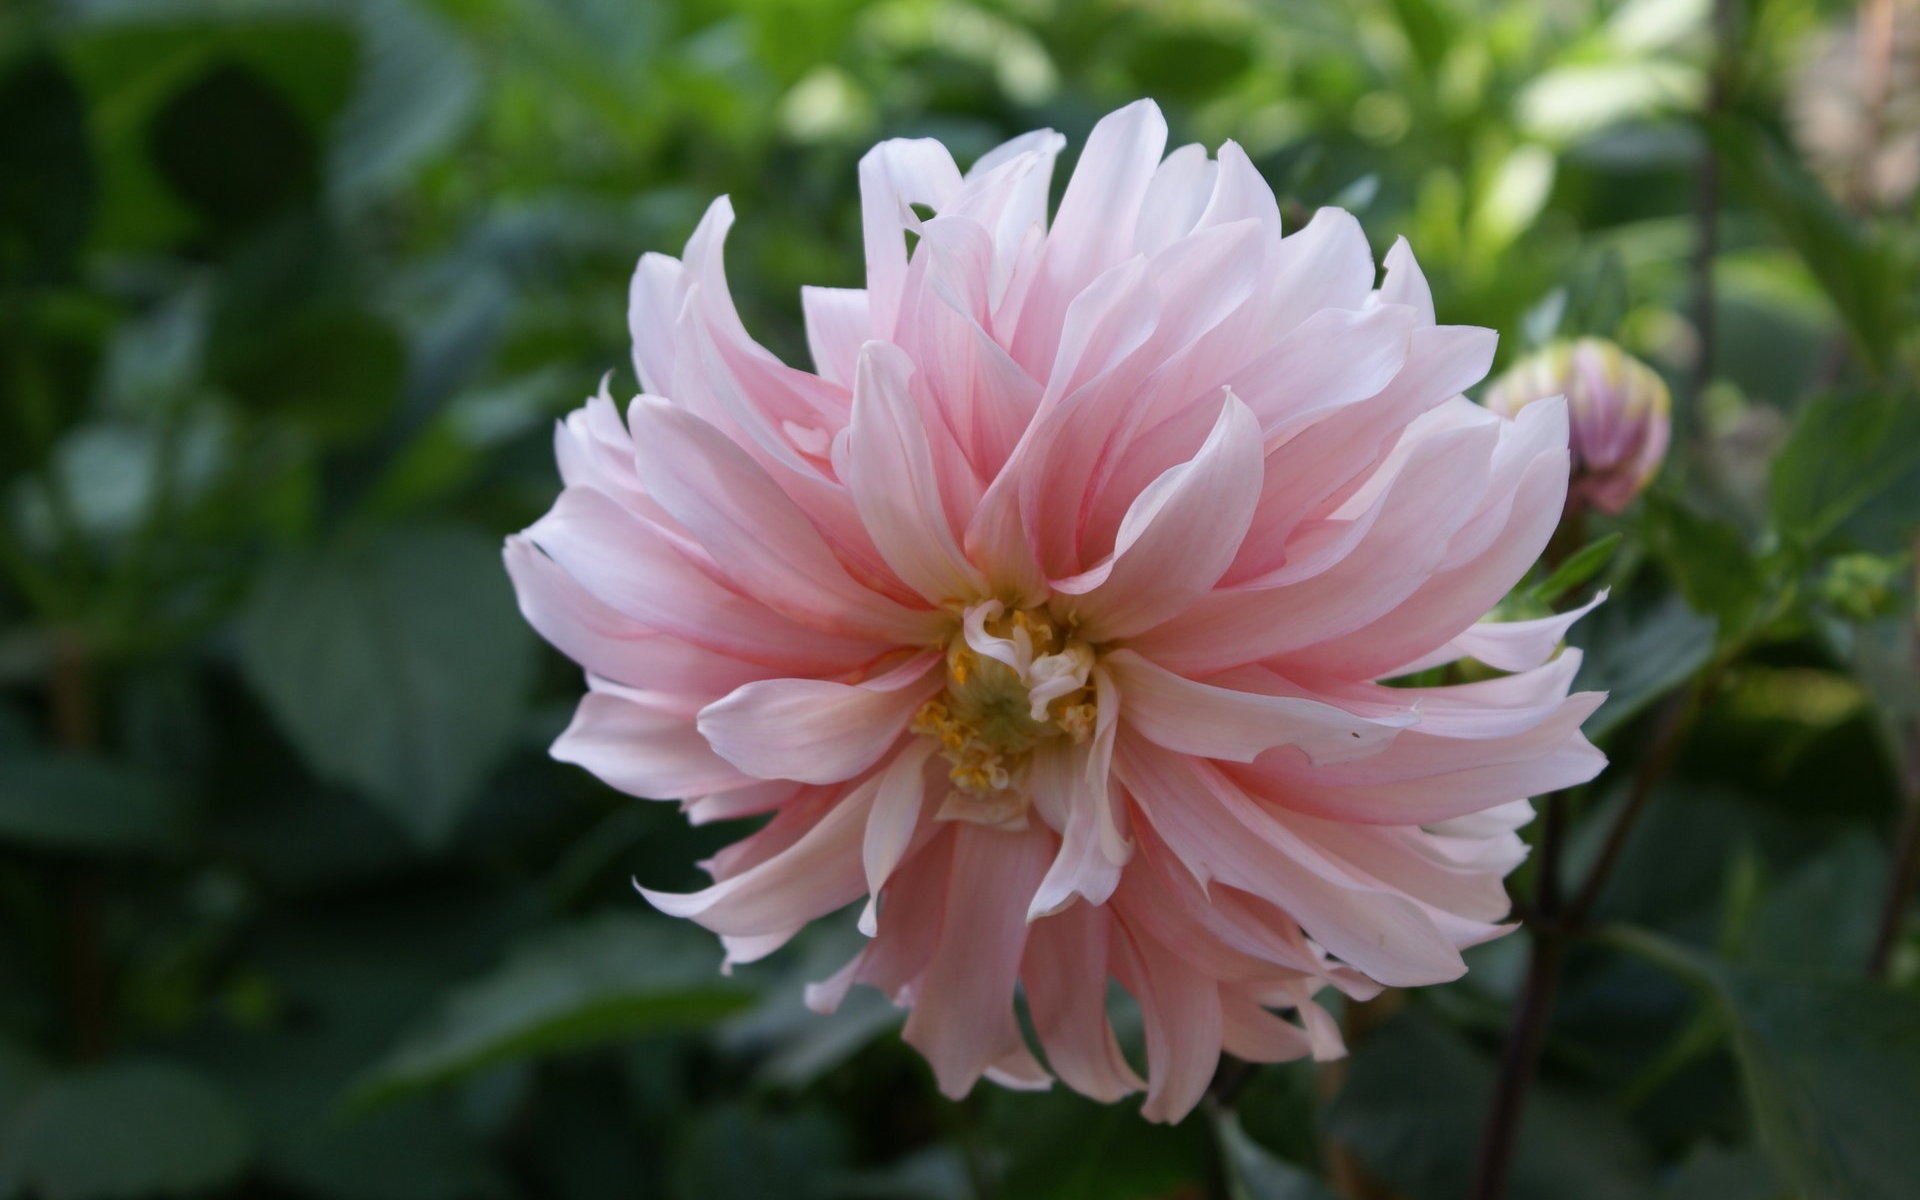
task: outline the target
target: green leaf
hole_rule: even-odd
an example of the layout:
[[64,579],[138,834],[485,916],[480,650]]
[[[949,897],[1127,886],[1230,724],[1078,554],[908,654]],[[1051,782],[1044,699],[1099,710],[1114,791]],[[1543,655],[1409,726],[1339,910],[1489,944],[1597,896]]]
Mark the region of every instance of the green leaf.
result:
[[330,154],[328,184],[333,202],[347,209],[357,208],[400,181],[425,158],[445,147],[464,130],[480,95],[480,79],[469,52],[442,20],[411,0],[360,0],[352,5],[360,35],[362,72],[352,99],[336,127]]
[[314,194],[318,185],[318,152],[312,131],[292,102],[256,71],[233,61],[216,61],[193,83],[180,90],[156,115],[148,131],[149,152],[162,177],[177,196],[198,213],[209,232],[224,232],[251,226],[289,205]]
[[180,811],[173,793],[148,776],[95,759],[17,753],[0,760],[0,843],[84,854],[151,854],[163,852],[176,845],[181,831]]
[[1853,977],[1728,964],[1644,929],[1615,926],[1605,936],[1613,944],[1673,973],[1710,997],[1728,1022],[1762,1149],[1796,1200],[1906,1200],[1920,1175],[1920,1140],[1913,1137],[1913,1116],[1920,1111],[1920,994]]
[[467,531],[423,529],[391,532],[366,541],[282,560],[267,570],[241,616],[241,663],[246,676],[310,766],[323,778],[360,787],[426,845],[442,845],[455,828],[476,785],[511,741],[534,662],[532,641],[519,617],[493,544]]
[[1214,1127],[1229,1176],[1229,1192],[1233,1200],[1334,1200],[1333,1194],[1312,1174],[1276,1156],[1254,1141],[1243,1129],[1235,1113],[1226,1110],[1215,1117]]
[[1695,1151],[1666,1182],[1659,1195],[1664,1200],[1700,1200],[1706,1196],[1716,1200],[1780,1200],[1766,1161],[1751,1149],[1732,1151],[1706,1146]]
[[1733,638],[1747,629],[1767,588],[1760,567],[1749,549],[1744,534],[1733,524],[1703,516],[1671,498],[1657,494],[1648,497],[1647,512],[1649,540],[1694,611],[1716,617],[1721,638]]
[[196,1074],[161,1062],[121,1062],[54,1080],[23,1105],[0,1145],[0,1192],[24,1190],[49,1200],[105,1200],[161,1194],[200,1194],[236,1178],[249,1159],[251,1135],[243,1114],[225,1094]]
[[454,990],[428,1023],[404,1040],[354,1089],[353,1104],[370,1105],[453,1081],[501,1064],[675,1028],[703,1025],[749,1006],[755,998],[749,988],[717,975],[712,939],[690,927],[623,912],[545,934],[525,944],[495,972]]
[[1613,532],[1587,545],[1568,557],[1543,580],[1529,589],[1528,599],[1543,604],[1552,604],[1592,578],[1609,563],[1624,537],[1622,532]]
[[324,439],[348,440],[379,428],[397,405],[406,368],[405,348],[393,328],[369,313],[346,310],[311,315],[281,328],[255,346],[235,366],[230,379],[231,388],[256,411],[285,416]]
[[1713,653],[1716,621],[1694,612],[1682,598],[1669,595],[1648,608],[1619,596],[1595,610],[1569,632],[1569,642],[1584,649],[1586,655],[1575,683],[1576,690],[1608,690],[1609,699],[1584,726],[1587,735],[1594,738],[1603,737],[1685,682]]
[[[1467,1196],[1474,1169],[1480,1129],[1492,1090],[1494,1065],[1455,1033],[1416,1011],[1405,1011],[1356,1046],[1345,1085],[1321,1116],[1324,1132],[1351,1147],[1383,1182],[1410,1196],[1443,1200]],[[1648,1194],[1647,1151],[1622,1116],[1589,1100],[1566,1093],[1543,1081],[1530,1098],[1514,1163],[1510,1197],[1515,1200],[1627,1200]]]
[[1566,317],[1562,327],[1567,336],[1589,335],[1612,339],[1619,336],[1621,326],[1630,307],[1630,290],[1624,258],[1617,247],[1610,247],[1600,253],[1580,271],[1570,285]]
[[1920,995],[1845,978],[1816,978],[1755,969],[1726,968],[1719,982],[1735,1023],[1735,1042],[1762,1145],[1783,1179],[1805,1200],[1908,1200],[1920,1176],[1920,1138],[1915,1138],[1915,1116],[1920,1113]]
[[1745,946],[1745,957],[1754,964],[1851,972],[1859,970],[1868,958],[1889,875],[1886,851],[1876,840],[1857,833],[1801,865],[1766,896],[1755,915]]
[[1750,121],[1731,116],[1710,123],[1708,133],[1738,188],[1756,200],[1817,280],[1871,362],[1886,363],[1902,324],[1895,250],[1876,241],[1865,223],[1846,212],[1796,158],[1777,145],[1768,133]]
[[755,1200],[772,1194],[795,1200],[827,1200],[836,1193],[828,1182],[845,1156],[843,1127],[817,1111],[788,1114],[758,1113],[730,1104],[701,1113],[675,1143],[671,1175],[671,1195],[712,1200]]
[[[1827,395],[1814,398],[1800,409],[1790,436],[1773,463],[1770,496],[1771,515],[1782,540],[1809,548],[1828,537],[1853,515],[1920,465],[1920,400],[1888,392],[1856,396]],[[1920,501],[1909,499],[1909,525],[1920,520]]]
[[0,281],[36,282],[65,275],[88,235],[94,210],[95,184],[84,99],[64,66],[51,56],[41,54],[18,61],[0,80],[0,111],[8,114],[0,126]]
[[993,1194],[1001,1200],[1147,1200],[1195,1190],[1208,1175],[1213,1154],[1205,1122],[1194,1118],[1172,1127],[1145,1124],[1133,1105],[1103,1105],[1057,1087],[1044,1093],[992,1092],[985,1099],[988,1109],[981,1140],[1004,1155],[1005,1166]]
[[323,1120],[269,1155],[269,1171],[293,1183],[301,1191],[334,1200],[471,1200],[508,1194],[478,1138],[451,1112],[416,1103],[384,1109],[348,1123]]

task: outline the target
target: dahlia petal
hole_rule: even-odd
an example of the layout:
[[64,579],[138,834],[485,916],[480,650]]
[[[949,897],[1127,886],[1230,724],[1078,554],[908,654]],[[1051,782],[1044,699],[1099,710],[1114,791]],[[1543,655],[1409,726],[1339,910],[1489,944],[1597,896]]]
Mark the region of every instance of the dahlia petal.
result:
[[[1104,788],[1094,791],[1083,756],[1056,749],[1036,753],[1029,778],[1035,804],[1061,834],[1061,845],[1032,899],[1026,916],[1030,922],[1056,914],[1081,897],[1093,906],[1104,904],[1117,887],[1124,862],[1114,862],[1103,850],[1101,829],[1112,826],[1108,809],[1114,801]],[[1057,815],[1047,813],[1048,806],[1056,809]]]
[[1022,1045],[1013,1009],[1013,991],[1027,935],[1026,909],[1047,863],[1053,838],[1039,829],[1010,834],[963,821],[953,827],[953,865],[938,945],[922,979],[902,1036],[928,1059],[942,1092],[952,1098],[963,1097],[982,1073]]
[[1222,989],[1221,1001],[1223,1050],[1249,1062],[1272,1063],[1291,1061],[1312,1055],[1312,1043],[1306,1031],[1265,1008],[1255,999],[1234,990]]
[[709,552],[736,584],[774,609],[806,624],[841,632],[864,631],[891,641],[926,641],[936,628],[934,614],[908,610],[853,581],[814,527],[763,469],[718,429],[698,417],[650,397],[640,397],[629,412],[641,475],[651,493]]
[[[1505,513],[1491,535],[1480,537],[1486,548],[1470,560],[1435,574],[1392,610],[1336,639],[1327,639],[1289,659],[1309,668],[1338,664],[1342,671],[1378,676],[1424,654],[1466,631],[1513,586],[1545,547],[1559,521],[1568,485],[1569,457],[1563,445],[1531,457],[1517,485],[1506,493]],[[1553,402],[1540,402],[1525,410],[1551,410]]]
[[629,329],[632,342],[632,359],[636,374],[645,390],[657,393],[667,392],[674,377],[676,354],[673,333],[685,302],[686,278],[683,263],[669,256],[650,252],[640,258],[630,284],[629,297]]
[[555,759],[581,766],[616,789],[645,798],[675,799],[747,786],[754,782],[715,754],[695,728],[690,714],[660,705],[639,692],[596,678],[568,727],[550,750]]
[[930,672],[939,656],[929,652],[860,685],[801,678],[769,679],[747,684],[699,711],[698,727],[717,753],[747,774],[761,779],[787,779],[820,784],[850,779],[874,764],[899,739],[913,713],[940,688],[940,678]]
[[1031,923],[1020,975],[1035,1032],[1052,1071],[1073,1089],[1102,1102],[1113,1102],[1146,1086],[1123,1055],[1107,1015],[1107,1001],[1111,931],[1110,910],[1077,904],[1060,913]]
[[1309,517],[1325,515],[1342,494],[1368,479],[1390,442],[1410,421],[1481,379],[1492,361],[1497,339],[1491,331],[1472,327],[1416,326],[1409,339],[1406,364],[1390,386],[1368,400],[1337,409],[1303,428],[1269,451],[1266,486],[1253,527],[1253,536],[1283,541],[1291,527]]
[[1152,1122],[1175,1123],[1197,1106],[1214,1074],[1221,1048],[1222,1024],[1219,986],[1215,981],[1195,971],[1171,951],[1145,939],[1122,922],[1116,940],[1121,981],[1139,1002],[1145,1035],[1148,1066],[1148,1089],[1141,1115]]
[[896,347],[874,341],[863,349],[857,373],[853,417],[849,427],[844,475],[862,519],[880,554],[900,578],[932,603],[943,604],[985,592],[985,580],[962,552],[941,496],[927,427],[909,389],[910,364]]
[[611,377],[603,377],[597,393],[555,425],[555,458],[564,486],[589,486],[623,499],[644,500],[645,496],[634,470],[631,439],[608,389]]
[[1579,726],[1605,698],[1599,693],[1581,693],[1568,698],[1550,719],[1515,737],[1476,741],[1426,738],[1411,730],[1374,758],[1304,772],[1271,754],[1247,768],[1234,768],[1234,774],[1273,805],[1339,820],[1392,825],[1445,823],[1512,800],[1530,798],[1590,781],[1606,764],[1605,756],[1578,734]]
[[1190,675],[1205,674],[1303,649],[1350,632],[1385,614],[1420,587],[1445,552],[1446,538],[1470,513],[1432,503],[1434,496],[1476,498],[1484,484],[1498,431],[1483,428],[1445,431],[1418,443],[1363,518],[1371,527],[1347,556],[1311,578],[1278,587],[1243,586],[1202,595],[1176,617],[1135,640],[1135,648],[1165,668]]
[[1229,392],[1209,439],[1187,463],[1171,468],[1139,495],[1121,525],[1112,558],[1077,577],[1054,582],[1054,590],[1076,596],[1070,607],[1083,620],[1087,638],[1126,637],[1174,618],[1217,581],[1229,565],[1259,496],[1261,472],[1257,424],[1247,407]]
[[1518,672],[1538,667],[1551,658],[1572,625],[1607,599],[1608,591],[1604,588],[1585,604],[1573,610],[1547,617],[1515,622],[1480,622],[1470,627],[1432,653],[1384,673],[1387,677],[1410,674],[1465,658],[1473,658],[1497,669]]
[[908,258],[904,235],[913,216],[909,204],[924,204],[941,211],[951,202],[961,185],[961,176],[947,149],[934,139],[896,139],[879,144],[861,159],[859,173],[872,331],[869,336],[890,337],[907,273]]
[[1028,1049],[1022,1044],[985,1069],[984,1076],[991,1081],[1012,1090],[1023,1091],[1045,1091],[1051,1087],[1053,1080]]
[[1158,165],[1143,196],[1134,243],[1135,252],[1146,255],[1155,254],[1191,232],[1209,205],[1219,168],[1202,145],[1188,144],[1175,149]]
[[1268,337],[1291,330],[1318,309],[1361,309],[1372,292],[1376,269],[1368,241],[1356,218],[1341,209],[1320,208],[1303,228],[1281,240],[1270,268],[1276,307],[1269,317]]
[[1262,242],[1276,246],[1281,242],[1281,218],[1277,201],[1271,187],[1238,144],[1230,140],[1222,144],[1218,156],[1212,191],[1205,208],[1195,224],[1199,228],[1225,225],[1246,220],[1256,221],[1263,232]]
[[784,670],[831,673],[849,670],[887,650],[885,642],[830,633],[803,626],[720,584],[668,542],[659,530],[598,491],[571,487],[562,493],[549,513],[529,528],[525,536],[600,603],[659,633],[728,656]]
[[923,741],[900,751],[881,774],[874,803],[863,837],[862,856],[870,899],[858,922],[861,932],[870,938],[877,934],[878,899],[890,874],[905,855],[920,821],[925,788],[925,768],[936,746],[930,741]]
[[1398,237],[1383,260],[1383,278],[1375,297],[1376,303],[1404,305],[1413,308],[1422,324],[1432,324],[1435,319],[1435,311],[1430,287],[1416,261],[1410,246],[1405,237]]
[[871,337],[872,321],[865,289],[856,289],[804,286],[801,290],[802,309],[809,351],[819,376],[850,388],[859,347]]
[[767,668],[711,652],[677,639],[656,633],[650,627],[619,612],[597,599],[523,536],[508,537],[503,555],[524,618],[543,638],[592,674],[656,694],[687,698],[695,708],[767,673]]
[[1412,308],[1398,305],[1383,305],[1361,310],[1322,310],[1309,316],[1255,360],[1234,374],[1232,386],[1253,412],[1270,441],[1316,419],[1380,393],[1406,365],[1415,318]]
[[763,938],[792,933],[819,916],[844,906],[860,895],[864,884],[859,851],[861,834],[877,787],[871,780],[832,805],[812,827],[786,850],[694,894],[666,893],[638,887],[642,896],[664,914],[693,920],[716,933],[738,938]]
[[1131,255],[1140,209],[1165,147],[1167,128],[1159,108],[1149,100],[1140,100],[1102,119],[1091,133],[1062,198],[1038,268],[1038,277],[1020,312],[1020,327],[1012,349],[1016,359],[1031,370],[1052,358],[1067,305],[1099,275]]
[[1120,649],[1107,656],[1107,665],[1127,701],[1128,727],[1164,748],[1203,757],[1248,762],[1276,746],[1298,746],[1314,764],[1341,762],[1374,754],[1402,729],[1419,722],[1414,711],[1374,718],[1360,716],[1330,704],[1293,696],[1268,694],[1191,680],[1163,669],[1132,650]]
[[1420,905],[1344,870],[1267,813],[1231,781],[1206,764],[1122,739],[1118,761],[1128,788],[1157,832],[1199,878],[1215,880],[1268,898],[1292,915],[1309,935],[1341,959],[1388,986],[1415,986],[1455,979],[1466,970],[1457,951]]
[[762,815],[782,808],[794,800],[802,785],[786,781],[760,781],[748,786],[728,791],[690,797],[683,802],[683,808],[692,826]]

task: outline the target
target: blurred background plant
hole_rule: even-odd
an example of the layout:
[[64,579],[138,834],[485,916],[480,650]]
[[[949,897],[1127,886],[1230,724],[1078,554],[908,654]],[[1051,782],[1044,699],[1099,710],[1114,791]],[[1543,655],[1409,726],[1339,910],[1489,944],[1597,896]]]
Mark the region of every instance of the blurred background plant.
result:
[[[1353,0],[1349,3],[1108,0],[14,0],[0,17],[0,1196],[547,1197],[1449,1197],[1492,1194],[1483,1130],[1507,1132],[1513,1197],[1910,1197],[1920,1192],[1920,940],[1911,917],[1920,749],[1913,548],[1920,515],[1919,7],[1907,0]],[[1501,366],[1559,337],[1608,337],[1659,369],[1674,391],[1675,446],[1652,489],[1620,517],[1594,516],[1508,604],[1522,615],[1613,595],[1576,629],[1585,685],[1614,691],[1591,727],[1616,765],[1535,829],[1549,841],[1514,886],[1535,937],[1481,948],[1466,980],[1348,1012],[1353,1059],[1222,1079],[1215,1104],[1172,1130],[1063,1094],[939,1098],[877,995],[820,1020],[800,1008],[798,986],[844,958],[852,921],[728,978],[710,937],[649,912],[628,886],[692,887],[687,863],[727,839],[545,759],[579,682],[517,619],[496,548],[555,492],[549,424],[625,364],[624,281],[641,250],[676,250],[711,194],[732,192],[743,215],[729,270],[749,326],[791,361],[805,361],[797,286],[860,282],[854,162],[880,136],[935,134],[965,159],[1013,133],[1049,124],[1079,139],[1099,113],[1141,94],[1159,98],[1187,140],[1240,140],[1281,194],[1291,224],[1324,203],[1357,211],[1381,248],[1408,234],[1448,319],[1502,330]],[[1516,1011],[1539,1054],[1499,1057]]]

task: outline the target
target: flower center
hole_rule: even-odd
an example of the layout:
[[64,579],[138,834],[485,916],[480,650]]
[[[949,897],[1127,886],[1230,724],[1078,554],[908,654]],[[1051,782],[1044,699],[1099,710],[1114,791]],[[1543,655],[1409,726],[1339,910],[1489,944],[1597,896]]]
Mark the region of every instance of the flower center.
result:
[[1045,741],[1063,737],[1080,744],[1092,735],[1096,714],[1094,690],[1088,679],[1096,658],[1091,646],[1074,638],[1040,609],[1008,611],[1000,601],[986,601],[968,608],[946,655],[947,687],[918,711],[909,729],[937,740],[953,786],[936,817],[947,820],[964,820],[1009,830],[1024,828],[1030,802],[1025,787],[1034,749]]

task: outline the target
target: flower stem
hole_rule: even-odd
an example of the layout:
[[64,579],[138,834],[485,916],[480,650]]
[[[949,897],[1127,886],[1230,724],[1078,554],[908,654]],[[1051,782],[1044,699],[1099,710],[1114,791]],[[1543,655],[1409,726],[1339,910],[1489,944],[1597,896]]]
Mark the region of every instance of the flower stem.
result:
[[1597,860],[1574,899],[1563,907],[1560,894],[1568,800],[1563,792],[1545,799],[1534,909],[1527,922],[1532,942],[1528,971],[1504,1047],[1480,1147],[1472,1195],[1475,1200],[1501,1200],[1507,1193],[1527,1097],[1537,1073],[1570,938],[1583,929],[1650,796],[1672,765],[1697,713],[1704,686],[1669,699],[1662,710],[1653,740]]
[[[66,869],[60,880],[64,914],[63,938],[72,1052],[78,1061],[91,1061],[104,1056],[108,1045],[110,1017],[108,980],[103,940],[104,881],[98,865],[83,862]],[[67,752],[86,752],[98,742],[98,723],[91,654],[81,637],[68,631],[56,633],[49,685],[50,718],[56,742]]]
[[1867,966],[1869,977],[1882,980],[1886,979],[1905,915],[1920,877],[1920,717],[1909,721],[1902,750],[1901,777],[1904,811],[1895,844],[1893,869],[1877,925],[1877,931]]

